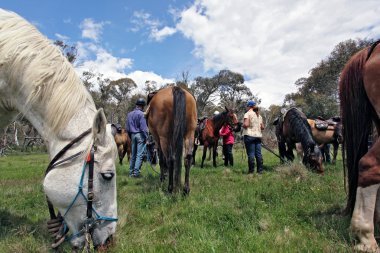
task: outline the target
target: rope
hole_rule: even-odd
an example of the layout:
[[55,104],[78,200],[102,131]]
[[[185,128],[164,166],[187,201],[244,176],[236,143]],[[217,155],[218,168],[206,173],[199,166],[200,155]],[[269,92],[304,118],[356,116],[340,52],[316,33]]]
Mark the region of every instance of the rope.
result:
[[[144,154],[146,155],[147,159],[148,163],[149,162],[149,166],[148,165],[148,164],[144,165],[146,166],[144,167],[150,167],[152,171],[159,175],[160,175],[160,172],[158,172],[154,169],[155,165],[153,168],[152,159],[149,154],[149,152],[147,148],[147,144],[145,142],[143,149],[144,147]],[[148,175],[151,176],[151,174],[147,168]]]

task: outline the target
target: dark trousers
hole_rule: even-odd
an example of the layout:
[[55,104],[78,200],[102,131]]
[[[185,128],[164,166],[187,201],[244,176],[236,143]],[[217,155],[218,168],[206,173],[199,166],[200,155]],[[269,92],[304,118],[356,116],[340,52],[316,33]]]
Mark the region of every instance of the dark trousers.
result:
[[223,144],[223,149],[224,161],[224,165],[226,166],[231,165],[229,166],[233,166],[233,154],[232,152],[233,144]]

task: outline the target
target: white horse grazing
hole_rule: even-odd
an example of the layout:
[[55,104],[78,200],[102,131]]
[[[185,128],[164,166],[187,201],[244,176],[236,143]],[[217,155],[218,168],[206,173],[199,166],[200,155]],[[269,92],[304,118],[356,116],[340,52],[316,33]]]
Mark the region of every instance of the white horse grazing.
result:
[[[33,26],[15,13],[0,9],[0,128],[8,124],[21,112],[38,131],[46,142],[50,159],[56,156],[63,147],[87,130],[93,128],[79,140],[60,157],[54,167],[45,177],[43,184],[47,197],[63,216],[64,222],[69,228],[73,235],[70,239],[74,247],[80,248],[84,246],[85,240],[84,232],[85,223],[88,228],[86,236],[91,235],[94,246],[103,246],[111,235],[115,233],[117,216],[115,162],[117,151],[110,127],[107,123],[102,109],[97,111],[92,98],[70,64],[58,49]],[[88,195],[88,173],[85,158],[90,150],[94,149],[93,170],[93,201],[90,206],[89,213],[93,220],[90,225],[86,214],[90,197]],[[77,187],[82,181],[83,191]]]

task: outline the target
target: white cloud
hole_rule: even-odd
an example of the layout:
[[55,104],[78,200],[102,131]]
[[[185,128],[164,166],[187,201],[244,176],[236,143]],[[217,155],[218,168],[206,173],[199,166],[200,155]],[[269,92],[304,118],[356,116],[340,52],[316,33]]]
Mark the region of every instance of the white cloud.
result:
[[77,42],[78,58],[76,68],[77,72],[81,75],[85,71],[90,71],[96,73],[100,73],[104,75],[104,77],[109,78],[112,80],[115,80],[126,76],[125,71],[126,69],[131,68],[133,61],[129,58],[119,58],[114,56],[110,53],[100,46],[92,43],[87,43]]
[[297,79],[308,75],[308,71],[329,54],[335,45],[342,41],[352,38],[377,38],[380,34],[380,20],[378,15],[380,8],[378,1],[371,0],[355,1],[344,1],[340,0],[322,1],[315,0],[307,1],[282,1],[278,0],[262,1],[240,0],[242,1],[226,0],[222,2],[213,0],[196,0],[192,6],[182,11],[176,29],[194,42],[195,46],[194,54],[202,60],[205,70],[218,70],[226,68],[244,74],[250,87],[254,94],[259,94],[263,106],[267,107],[271,104],[282,104],[285,95],[296,90],[294,83]]
[[80,25],[79,28],[82,29],[82,37],[90,39],[96,42],[98,42],[102,34],[104,25],[111,23],[109,22],[104,22],[96,23],[93,19],[89,18],[87,18],[83,20]]
[[137,85],[137,90],[138,92],[142,92],[145,86],[145,82],[148,81],[154,81],[156,82],[158,87],[160,87],[162,85],[169,83],[174,83],[175,81],[174,79],[170,79],[164,78],[163,77],[152,72],[139,71],[135,71],[130,73],[126,76],[128,77],[135,81],[135,82]]
[[157,41],[161,41],[165,38],[174,34],[175,32],[176,34],[176,29],[174,28],[168,27],[166,26],[160,30],[153,29],[151,32],[151,33],[150,37]]
[[163,26],[159,20],[155,19],[153,19],[149,13],[142,11],[135,11],[131,20],[131,22],[134,26],[131,30],[134,32],[147,31],[145,32],[149,33],[149,38],[150,38],[156,41],[162,41],[167,37],[172,35],[178,31],[175,28],[166,26],[163,27]]
[[57,33],[55,33],[55,35],[58,39],[59,40],[64,41],[68,41],[70,38],[67,36]]

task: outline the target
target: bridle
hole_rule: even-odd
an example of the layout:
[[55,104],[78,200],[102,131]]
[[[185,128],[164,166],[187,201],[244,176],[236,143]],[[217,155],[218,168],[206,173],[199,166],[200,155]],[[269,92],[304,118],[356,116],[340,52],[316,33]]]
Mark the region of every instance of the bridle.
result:
[[[96,211],[93,206],[94,193],[93,188],[94,162],[94,155],[96,151],[96,147],[93,143],[90,149],[83,164],[83,166],[77,193],[71,203],[62,216],[59,211],[56,216],[53,205],[46,195],[46,197],[50,216],[50,229],[48,221],[48,228],[55,238],[55,242],[52,244],[52,248],[56,248],[65,240],[70,240],[81,235],[85,235],[86,250],[90,250],[91,242],[91,234],[96,225],[104,221],[116,222],[118,218],[103,216],[99,215]],[[87,203],[86,219],[81,230],[67,238],[65,237],[68,231],[68,227],[63,219],[73,206],[79,196],[82,196]],[[78,142],[90,133],[92,129],[90,128],[74,139],[58,152],[48,165],[45,174],[45,178],[48,173],[59,165],[75,158],[86,152],[84,150],[76,153],[74,155],[58,161],[74,144]],[[85,172],[88,166],[88,180],[87,197],[83,191],[83,184]],[[92,216],[94,212],[95,217]]]

